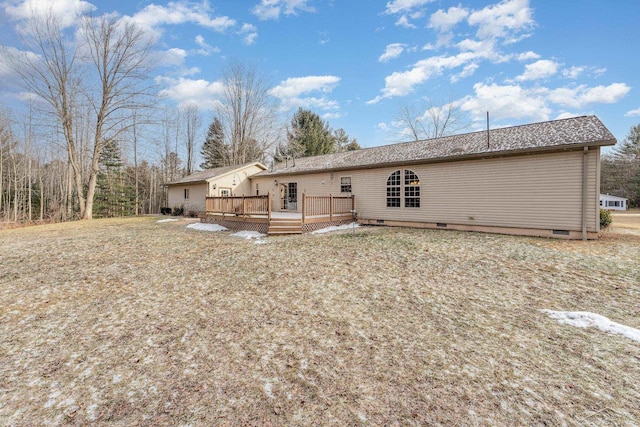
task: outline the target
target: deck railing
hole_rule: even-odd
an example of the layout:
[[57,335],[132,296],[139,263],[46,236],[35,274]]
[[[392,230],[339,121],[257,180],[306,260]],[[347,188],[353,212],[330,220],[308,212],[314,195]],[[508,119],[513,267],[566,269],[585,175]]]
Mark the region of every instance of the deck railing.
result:
[[355,211],[355,196],[334,196],[330,194],[329,196],[308,196],[303,193],[302,202],[302,220],[304,224],[307,217],[322,216],[329,216],[329,220],[332,221],[335,216],[339,216],[354,215]]
[[[272,201],[271,194],[261,196],[241,196],[219,197],[206,197],[205,204],[207,214],[217,214],[238,216],[259,215],[266,215],[269,221],[271,219],[272,207]],[[355,216],[355,196],[335,196],[331,195],[325,196],[307,196],[303,192],[301,214],[303,224],[312,218],[316,218],[316,222],[319,217],[328,217],[329,221],[333,221],[335,218],[351,216]]]
[[236,215],[240,216],[253,215],[265,215],[270,216],[271,206],[271,199],[270,194],[262,196],[241,196],[219,197],[206,197],[205,202],[206,212],[225,215]]

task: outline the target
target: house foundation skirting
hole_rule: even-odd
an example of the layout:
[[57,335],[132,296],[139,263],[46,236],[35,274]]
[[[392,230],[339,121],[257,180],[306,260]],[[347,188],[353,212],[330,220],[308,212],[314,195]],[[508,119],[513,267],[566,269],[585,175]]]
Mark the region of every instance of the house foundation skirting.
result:
[[266,235],[268,232],[269,225],[266,218],[257,220],[254,218],[226,217],[216,215],[214,216],[208,215],[201,218],[201,222],[206,223],[212,223],[220,225],[231,230],[237,231],[240,230],[255,231]]
[[336,226],[349,224],[355,221],[351,218],[347,220],[344,219],[331,221],[307,223],[303,224],[303,233],[307,233],[332,226]]
[[[471,225],[443,223],[434,223],[369,219],[358,219],[358,223],[365,225],[371,225],[392,226],[418,228],[454,230],[463,231],[470,231],[501,234],[526,236],[535,237],[542,237],[575,240],[582,239],[582,234],[581,230],[563,230],[539,229],[512,227],[506,227]],[[598,238],[598,233],[589,231],[587,234],[587,240],[594,240]]]

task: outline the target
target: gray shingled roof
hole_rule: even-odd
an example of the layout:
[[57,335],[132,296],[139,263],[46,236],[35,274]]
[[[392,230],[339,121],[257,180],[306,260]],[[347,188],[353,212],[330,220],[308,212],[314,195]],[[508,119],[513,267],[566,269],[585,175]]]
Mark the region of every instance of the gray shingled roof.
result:
[[491,129],[489,133],[489,143],[487,147],[487,131],[482,131],[425,140],[382,146],[352,151],[295,159],[295,167],[290,159],[287,163],[278,163],[273,168],[261,172],[254,176],[271,176],[337,170],[369,168],[379,166],[483,158],[538,151],[553,151],[590,146],[615,145],[616,139],[596,116],[583,116],[565,119],[504,128]]
[[241,165],[236,165],[204,170],[192,174],[175,181],[171,182],[165,185],[173,185],[191,183],[205,182],[212,178],[218,177],[253,164],[256,164],[261,167],[266,169],[266,167],[259,163],[254,162]]

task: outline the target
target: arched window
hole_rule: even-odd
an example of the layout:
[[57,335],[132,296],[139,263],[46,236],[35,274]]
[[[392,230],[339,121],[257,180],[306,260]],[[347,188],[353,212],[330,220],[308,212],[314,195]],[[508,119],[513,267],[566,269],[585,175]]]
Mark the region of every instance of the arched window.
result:
[[401,171],[397,170],[390,175],[387,180],[387,207],[400,207],[401,205],[400,199],[401,193]]
[[405,178],[404,181],[404,197],[405,195],[404,206],[407,207],[420,207],[420,181],[417,175],[413,171],[409,170],[405,170],[404,173]]
[[[411,170],[405,169],[404,171],[398,170],[389,175],[387,181],[386,192],[387,196],[386,203],[386,207],[399,207],[403,206],[409,208],[420,208],[420,180],[416,173]],[[402,179],[402,175],[404,172],[404,179]],[[401,202],[403,198],[405,202]]]

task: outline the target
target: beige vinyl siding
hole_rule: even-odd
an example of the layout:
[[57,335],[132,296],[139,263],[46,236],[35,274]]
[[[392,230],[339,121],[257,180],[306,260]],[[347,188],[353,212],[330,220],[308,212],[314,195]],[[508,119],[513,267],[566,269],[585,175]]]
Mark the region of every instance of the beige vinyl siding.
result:
[[[387,177],[398,168],[387,168],[375,171],[354,171],[353,179],[357,184],[354,190],[359,218],[491,226],[575,230],[581,230],[582,186],[582,151],[551,154],[533,155],[495,159],[407,166],[419,176],[421,183],[421,208],[387,208],[384,191]],[[594,150],[589,156],[588,188],[594,189],[597,175],[597,154]],[[595,211],[591,208],[588,217],[588,231],[595,231]],[[588,206],[596,206],[597,193],[593,190],[588,192]]]
[[[479,160],[425,164],[402,167],[391,167],[295,176],[284,176],[254,179],[266,193],[268,187],[276,196],[274,179],[280,182],[298,182],[299,196],[304,192],[310,195],[340,194],[340,176],[352,176],[352,193],[356,198],[356,209],[359,218],[364,219],[523,228],[571,230],[581,231],[582,205],[582,150],[544,154],[538,154]],[[420,208],[386,208],[386,184],[388,176],[395,171],[409,169],[419,175],[421,193]],[[599,215],[598,167],[599,149],[589,149],[587,183],[588,196],[587,231],[598,231]]]
[[[221,176],[209,179],[209,196],[221,196],[221,190],[225,188],[230,190],[233,196],[243,196],[255,195],[255,184],[252,184],[249,177],[263,170],[262,168],[256,165],[253,165],[246,167]],[[216,188],[213,188],[214,184]]]
[[260,192],[261,196],[270,192],[274,200],[271,208],[276,211],[280,211],[280,205],[279,201],[280,193],[279,188],[280,184],[287,184],[293,182],[297,182],[298,200],[298,207],[297,211],[300,212],[303,192],[310,196],[329,195],[329,194],[340,195],[340,176],[349,176],[337,172],[333,173],[328,172],[315,174],[274,177],[254,178],[250,179],[255,192],[255,183],[259,185]]
[[[183,206],[185,214],[189,214],[191,211],[196,212],[204,212],[205,208],[205,197],[207,193],[207,183],[202,183],[196,184],[190,183],[188,184],[176,185],[168,188],[168,207],[173,208]],[[184,199],[184,190],[189,188],[189,199]]]

